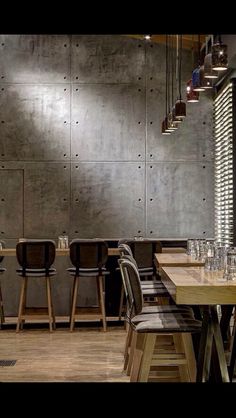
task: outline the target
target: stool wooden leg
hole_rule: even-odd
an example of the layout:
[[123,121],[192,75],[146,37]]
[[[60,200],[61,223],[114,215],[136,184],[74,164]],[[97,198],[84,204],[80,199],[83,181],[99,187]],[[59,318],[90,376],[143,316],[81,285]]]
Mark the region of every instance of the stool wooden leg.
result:
[[0,325],[0,329],[1,327],[1,326],[5,321],[4,311],[3,304],[3,300],[2,296],[1,285],[0,286],[0,318],[1,316]]
[[137,340],[137,336],[139,335],[135,332],[132,332],[131,337],[130,351],[129,353],[127,365],[126,371],[127,369],[127,375],[129,376],[131,373],[134,357],[134,353],[136,348]]
[[104,332],[107,330],[106,317],[105,307],[104,298],[103,280],[103,277],[101,276],[98,277],[99,287],[99,295],[100,305],[102,313],[103,328]]
[[22,321],[22,315],[24,310],[25,310],[26,292],[27,282],[27,278],[23,277],[22,281],[23,280],[21,288],[20,299],[18,313],[18,318],[17,323],[16,332],[19,332]]
[[156,338],[156,334],[151,333],[147,333],[145,338],[143,352],[137,380],[139,382],[147,382],[148,380],[149,375],[153,356],[155,346]]
[[124,358],[124,370],[128,369],[127,368],[130,354],[130,350],[131,346],[133,332],[132,328],[128,323],[128,329],[125,343]]
[[48,277],[46,277],[46,283],[47,295],[48,309],[49,327],[51,333],[53,330],[53,323],[55,324],[53,317],[52,308],[51,288],[50,278]]
[[73,291],[72,298],[72,303],[70,319],[70,331],[72,332],[74,328],[75,317],[76,303],[78,291],[79,281],[79,276],[76,276],[74,279]]

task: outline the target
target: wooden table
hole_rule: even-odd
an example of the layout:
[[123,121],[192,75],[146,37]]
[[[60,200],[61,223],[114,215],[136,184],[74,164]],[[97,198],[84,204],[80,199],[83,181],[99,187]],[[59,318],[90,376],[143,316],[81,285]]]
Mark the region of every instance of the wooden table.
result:
[[167,267],[161,266],[161,278],[164,284],[170,293],[176,304],[199,305],[202,307],[203,315],[203,322],[201,335],[197,368],[197,381],[205,383],[209,378],[213,344],[215,354],[218,358],[218,362],[213,365],[219,369],[220,381],[229,382],[229,376],[224,351],[223,343],[217,311],[217,305],[236,304],[236,281],[223,281],[221,274],[209,272],[205,272],[203,267]]
[[204,262],[197,260],[194,258],[190,256],[185,253],[156,253],[155,256],[155,262],[158,268],[160,267],[167,266],[178,267],[199,266],[203,266]]

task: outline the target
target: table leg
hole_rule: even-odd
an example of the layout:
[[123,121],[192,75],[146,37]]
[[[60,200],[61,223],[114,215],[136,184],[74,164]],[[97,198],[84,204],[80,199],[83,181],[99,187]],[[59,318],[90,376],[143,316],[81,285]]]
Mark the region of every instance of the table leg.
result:
[[199,349],[197,369],[197,379],[196,377],[197,382],[205,382],[209,379],[210,364],[212,347],[213,333],[213,328],[211,319],[210,310],[208,306],[204,306],[203,309],[202,330],[201,333]]
[[220,326],[218,318],[216,306],[203,306],[203,316],[202,329],[200,341],[199,353],[197,369],[197,382],[205,382],[209,380],[210,370],[210,366],[212,354],[212,347],[213,339],[214,337],[215,353],[218,358],[218,362],[214,361],[214,367],[218,367],[220,369],[215,371],[217,376],[218,371],[222,382],[229,382],[229,376],[226,361],[222,337],[220,330]]

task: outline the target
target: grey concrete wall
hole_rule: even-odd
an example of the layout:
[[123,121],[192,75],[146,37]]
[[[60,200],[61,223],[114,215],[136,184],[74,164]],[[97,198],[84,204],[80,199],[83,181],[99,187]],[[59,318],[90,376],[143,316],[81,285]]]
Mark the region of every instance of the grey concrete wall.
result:
[[[178,131],[169,136],[162,136],[160,130],[165,111],[165,46],[116,35],[79,35],[0,35],[0,174],[1,196],[0,237],[5,240],[8,246],[14,245],[19,237],[24,236],[29,238],[44,237],[55,239],[62,233],[68,234],[70,239],[77,237],[102,237],[107,238],[139,235],[163,238],[180,238],[213,236],[213,165],[212,142],[212,97],[203,92],[199,103],[187,105],[187,117]],[[8,272],[1,278],[7,314],[15,314],[19,295],[19,281],[15,275],[16,261],[6,257],[4,261]],[[54,282],[57,314],[68,313],[71,279],[65,272],[69,260],[56,260],[58,275]],[[183,80],[187,81],[191,76],[192,67],[191,52],[183,51]],[[94,302],[94,291],[92,286],[85,284],[79,300],[82,304]],[[38,297],[38,286],[35,282],[32,298]]]

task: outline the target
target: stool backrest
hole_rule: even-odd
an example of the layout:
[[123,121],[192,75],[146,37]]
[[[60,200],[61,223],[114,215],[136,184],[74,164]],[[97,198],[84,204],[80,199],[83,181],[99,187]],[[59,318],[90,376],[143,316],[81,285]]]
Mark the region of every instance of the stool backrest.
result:
[[16,254],[19,265],[24,269],[49,269],[53,263],[55,259],[55,242],[51,240],[30,240],[22,242],[17,243],[16,248]]
[[78,270],[82,268],[97,268],[101,269],[107,261],[108,257],[108,244],[104,241],[100,239],[74,239],[70,244],[70,258],[72,263],[76,268]]
[[[5,242],[1,240],[0,241],[1,247],[4,248],[5,248]],[[4,257],[5,256],[0,256],[0,263],[3,261]]]
[[119,261],[120,268],[121,270],[122,278],[125,282],[128,295],[129,311],[131,317],[140,313],[142,310],[144,303],[142,291],[140,281],[139,273],[134,259],[129,256],[125,256],[125,258],[122,257]]
[[162,251],[162,246],[161,241],[148,239],[136,240],[126,239],[128,240],[120,240],[120,244],[128,244],[131,249],[133,256],[135,259],[138,266],[138,268],[146,268],[151,267],[155,268],[154,261],[154,253],[161,253]]

